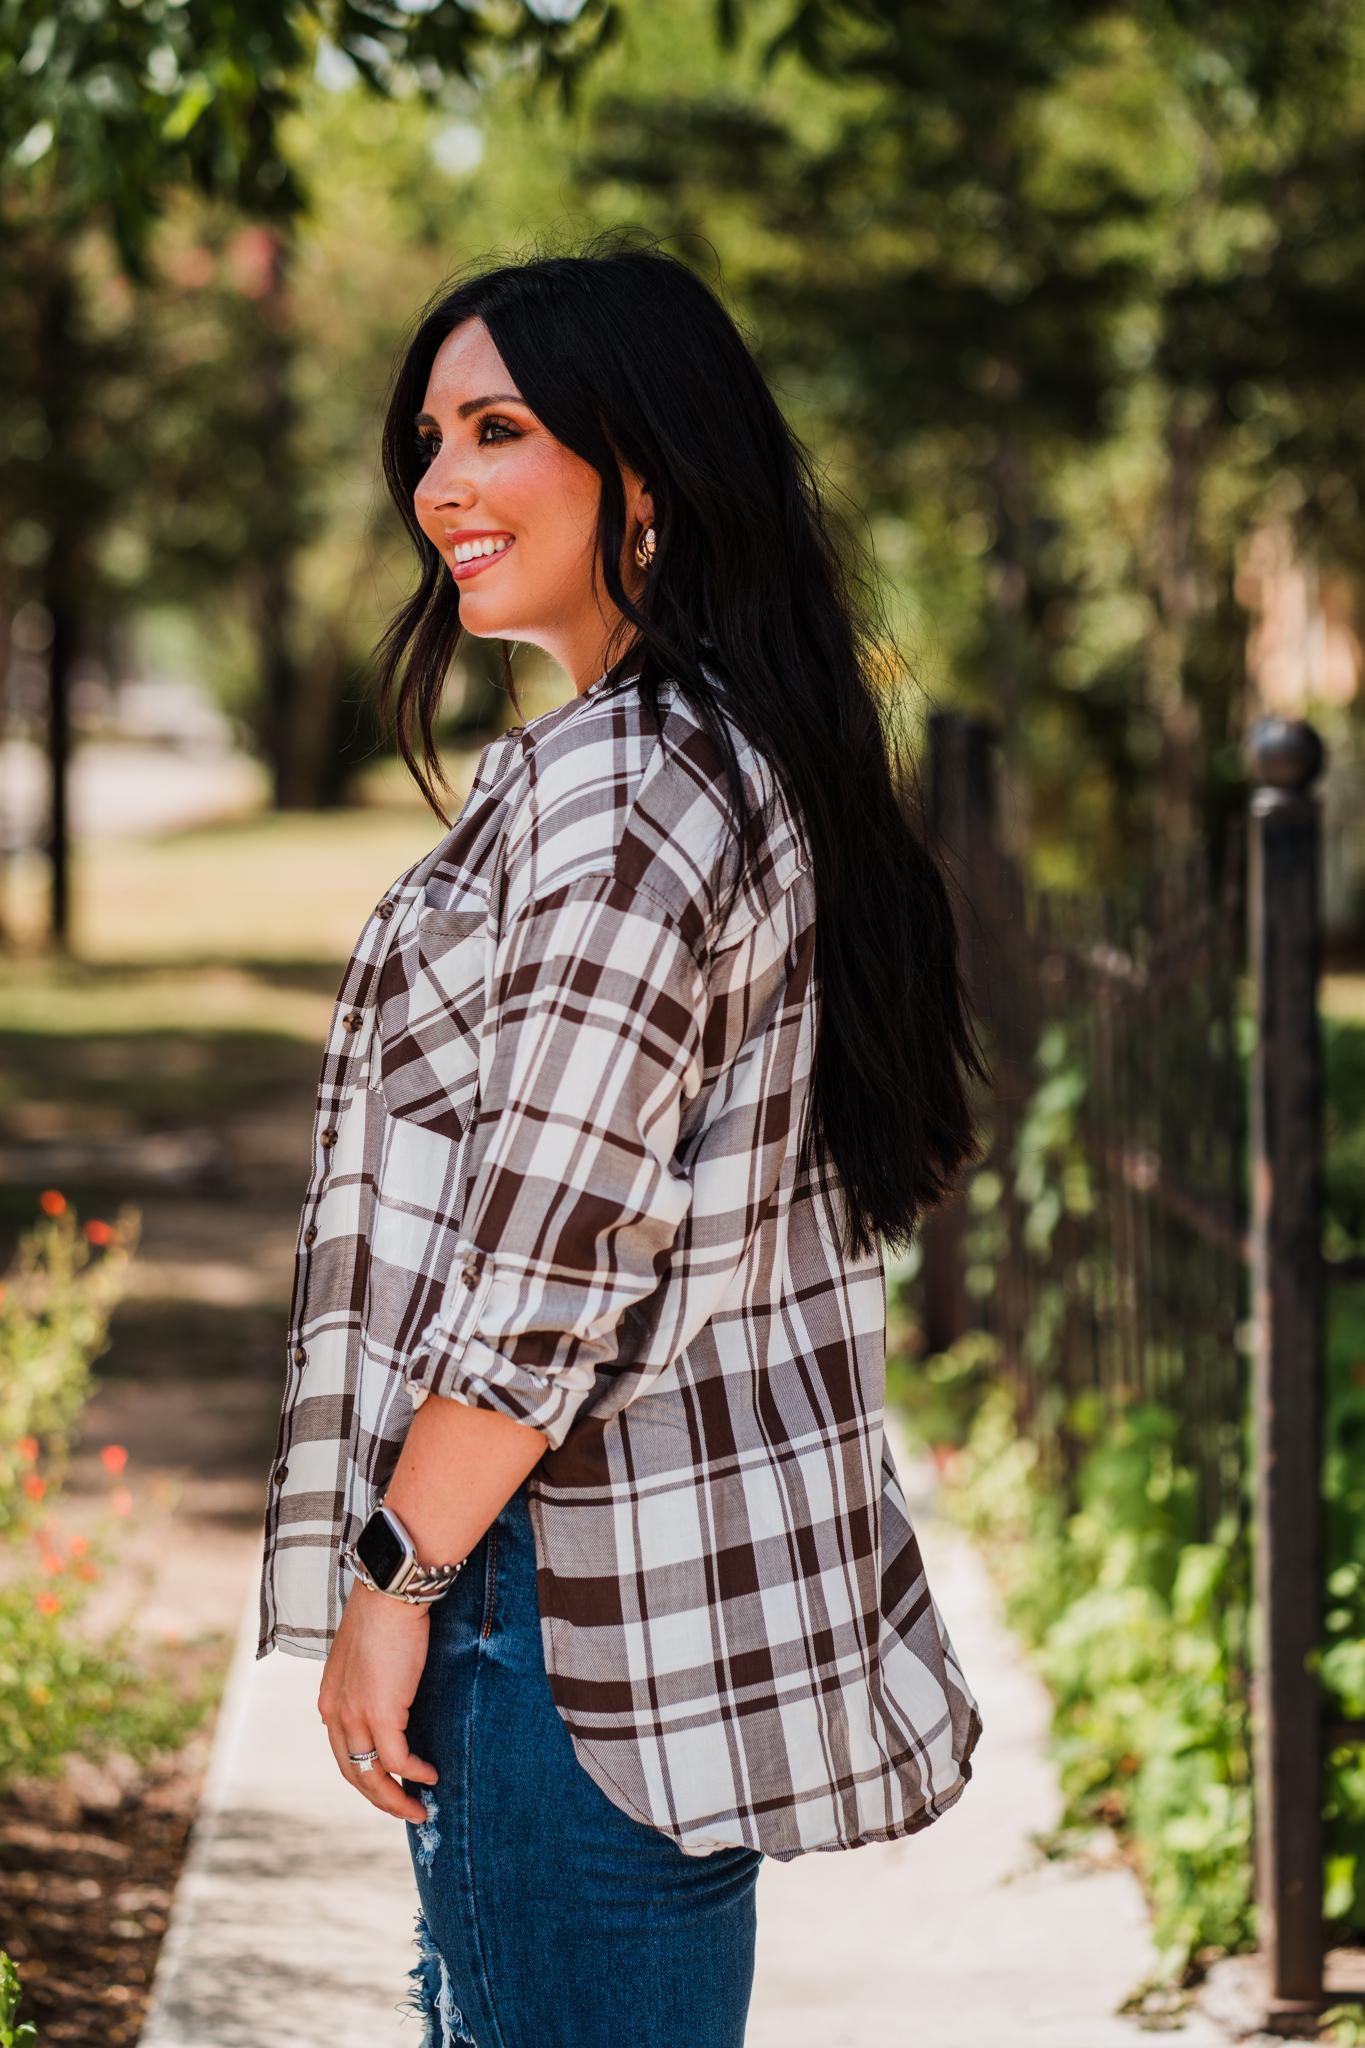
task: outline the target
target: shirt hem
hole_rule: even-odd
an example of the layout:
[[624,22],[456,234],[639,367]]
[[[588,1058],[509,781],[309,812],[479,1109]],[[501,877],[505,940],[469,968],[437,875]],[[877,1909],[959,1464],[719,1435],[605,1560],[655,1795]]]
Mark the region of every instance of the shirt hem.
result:
[[316,1661],[325,1661],[329,1653],[329,1649],[310,1642],[305,1643],[282,1631],[273,1630],[258,1640],[254,1661],[261,1661],[272,1649]]
[[[604,1766],[595,1743],[574,1730],[556,1695],[557,1664],[553,1617],[547,1626],[551,1652],[545,1661],[551,1693],[581,1767],[611,1801],[632,1819],[668,1837],[683,1854],[699,1859],[728,1848],[745,1847],[784,1863],[806,1854],[856,1849],[869,1844],[896,1840],[924,1830],[956,1805],[972,1778],[971,1759],[984,1728],[978,1707],[971,1705],[955,1781],[946,1790],[923,1801],[917,1810],[894,1825],[819,1842],[776,1845],[759,1839],[702,1843],[684,1838],[695,1831],[671,1827],[640,1808]],[[545,1539],[540,1500],[533,1489],[528,1494],[528,1507],[540,1554],[553,1569]],[[892,1771],[914,1752],[907,1751],[902,1758],[889,1760]]]

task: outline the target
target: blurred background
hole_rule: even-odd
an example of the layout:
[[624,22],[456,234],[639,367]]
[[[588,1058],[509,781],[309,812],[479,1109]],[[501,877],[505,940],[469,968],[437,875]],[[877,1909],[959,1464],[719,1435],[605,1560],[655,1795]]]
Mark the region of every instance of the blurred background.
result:
[[[1360,695],[1365,574],[1365,10],[1358,1],[919,6],[888,0],[490,0],[16,1],[0,14],[0,1255],[0,1928],[45,2041],[135,2041],[257,1542],[320,1043],[349,943],[390,881],[440,835],[375,720],[370,650],[410,573],[378,483],[378,429],[398,342],[425,298],[468,261],[571,247],[598,227],[637,222],[723,289],[848,529],[874,545],[901,651],[889,688],[918,737],[934,822],[972,908],[965,940],[1001,1071],[988,1166],[890,1276],[895,1399],[940,1469],[947,1505],[994,1553],[1013,1618],[1053,1685],[1070,1823],[1114,1828],[1147,1886],[1168,1983],[1264,1942],[1268,1873],[1252,1798],[1254,1673],[1275,1692],[1247,1605],[1260,1531],[1254,1372],[1300,1374],[1297,1525],[1322,1510],[1323,1542],[1298,1557],[1294,1597],[1327,1649],[1321,1772],[1286,1823],[1339,1948],[1365,1929],[1365,1529],[1365,1302],[1351,1265],[1365,1212],[1365,769]],[[1343,1269],[1317,1322],[1308,1285],[1290,1348],[1258,1368],[1251,1158],[1318,1160],[1317,1079],[1325,1154],[1285,1229]],[[1301,1124],[1258,1131],[1255,1103],[1268,988],[1249,951],[1258,916],[1322,978],[1276,1011]],[[441,734],[457,794],[482,744],[515,718],[489,647],[473,643],[451,679]],[[1297,792],[1298,847],[1247,873],[1256,783]],[[526,716],[567,698],[569,681],[525,647],[513,655]]]

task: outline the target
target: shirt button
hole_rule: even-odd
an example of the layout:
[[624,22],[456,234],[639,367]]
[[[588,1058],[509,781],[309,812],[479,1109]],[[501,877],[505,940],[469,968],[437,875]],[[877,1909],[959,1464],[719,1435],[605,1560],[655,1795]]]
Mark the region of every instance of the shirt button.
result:
[[356,1009],[345,1015],[342,1020],[343,1028],[350,1033],[359,1029],[363,1021],[362,1013]]
[[376,915],[382,920],[387,921],[393,914],[396,906],[393,900],[387,898],[377,906]]
[[288,1465],[285,1463],[277,1467],[274,1477],[276,1484],[283,1484],[288,1475]]
[[466,1288],[473,1289],[477,1283],[477,1275],[475,1269],[470,1266],[464,1266],[461,1272],[461,1281]]
[[304,1231],[303,1241],[306,1246],[310,1246],[316,1241],[318,1234],[317,1227],[311,1225]]
[[334,1127],[328,1127],[320,1133],[320,1143],[326,1148],[330,1148],[336,1141],[338,1133]]
[[305,1346],[299,1345],[294,1348],[292,1355],[294,1364],[301,1367],[306,1363],[308,1355]]

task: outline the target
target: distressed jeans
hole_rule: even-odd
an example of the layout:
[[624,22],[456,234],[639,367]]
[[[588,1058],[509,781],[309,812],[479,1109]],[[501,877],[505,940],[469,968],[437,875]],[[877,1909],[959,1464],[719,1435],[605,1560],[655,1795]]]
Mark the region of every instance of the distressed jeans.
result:
[[403,1783],[428,1808],[426,1824],[406,1824],[420,1903],[410,2008],[424,2017],[426,2048],[742,2048],[754,1973],[757,1876],[763,1853],[743,1847],[688,1857],[664,1833],[622,1812],[584,1771],[551,1695],[541,1640],[534,1541],[523,1482],[476,1546],[450,1593],[432,1607],[428,1657],[407,1725],[410,1746],[440,1772],[437,1786]]

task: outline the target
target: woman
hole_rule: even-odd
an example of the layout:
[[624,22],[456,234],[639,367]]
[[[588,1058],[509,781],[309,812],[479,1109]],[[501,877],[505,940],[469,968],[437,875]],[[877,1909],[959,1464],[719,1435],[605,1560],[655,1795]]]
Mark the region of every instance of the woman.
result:
[[877,705],[872,643],[828,532],[809,465],[723,305],[680,261],[614,236],[586,252],[489,269],[441,295],[420,321],[397,376],[384,433],[385,476],[417,549],[421,579],[381,644],[383,687],[408,765],[443,822],[432,724],[461,634],[538,645],[574,679],[570,701],[491,742],[448,835],[379,902],[349,962],[327,1046],[297,1261],[284,1406],[267,1512],[260,1644],[326,1659],[318,1703],[339,1768],[370,1802],[407,1821],[420,1902],[413,1999],[441,2048],[734,2048],[752,1990],[758,1864],[905,1835],[936,1820],[964,1791],[982,1722],[930,1590],[882,1429],[885,1359],[884,1237],[901,1244],[975,1151],[965,1081],[977,1073],[944,885],[899,803]]

